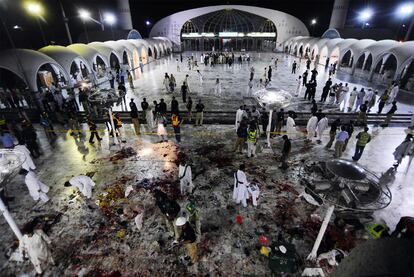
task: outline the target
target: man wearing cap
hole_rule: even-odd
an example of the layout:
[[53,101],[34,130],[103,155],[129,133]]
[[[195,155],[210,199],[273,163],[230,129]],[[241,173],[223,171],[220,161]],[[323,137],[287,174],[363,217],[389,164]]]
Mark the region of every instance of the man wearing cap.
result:
[[198,261],[198,255],[197,238],[196,234],[194,230],[186,219],[185,217],[179,217],[175,222],[175,226],[180,229],[181,234],[178,239],[173,242],[173,244],[182,243],[186,246],[189,255],[193,264],[197,263]]

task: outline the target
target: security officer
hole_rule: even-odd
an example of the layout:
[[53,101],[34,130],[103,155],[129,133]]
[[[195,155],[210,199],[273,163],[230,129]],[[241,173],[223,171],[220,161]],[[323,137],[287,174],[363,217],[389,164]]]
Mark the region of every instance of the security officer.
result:
[[172,124],[174,131],[177,143],[180,143],[181,141],[180,130],[181,120],[180,116],[177,113],[173,113],[171,119]]
[[257,142],[258,132],[254,125],[250,125],[248,132],[247,141],[248,147],[247,156],[249,159],[251,155],[252,156],[255,157],[256,153],[256,148]]

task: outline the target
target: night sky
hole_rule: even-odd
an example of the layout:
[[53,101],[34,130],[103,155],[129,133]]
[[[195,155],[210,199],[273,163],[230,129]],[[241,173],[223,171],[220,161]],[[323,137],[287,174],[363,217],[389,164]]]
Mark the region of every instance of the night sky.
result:
[[[308,26],[312,18],[319,20],[315,28],[315,35],[320,36],[328,27],[334,0],[266,0],[246,1],[186,0],[130,0],[133,23],[134,27],[146,38],[148,31],[144,21],[149,20],[153,23],[160,19],[173,13],[188,9],[206,6],[227,4],[252,5],[283,11],[299,18]],[[22,0],[0,0],[1,16],[17,47],[37,49],[43,46],[39,27],[34,18],[26,14]],[[408,0],[351,0],[351,5],[348,15],[347,25],[356,26],[360,25],[357,19],[358,12],[368,6],[375,10],[375,18],[370,22],[372,28],[388,28],[397,31],[399,24],[408,24],[408,19],[402,20],[395,15],[395,11],[400,4]],[[61,0],[69,21],[69,24],[74,42],[76,42],[83,29],[77,10],[84,8],[90,11],[95,19],[99,19],[99,9],[103,13],[107,11],[115,11],[116,5],[116,0],[89,0],[85,1],[75,0]],[[41,22],[47,41],[54,44],[68,45],[58,0],[38,0],[46,8],[45,22]],[[0,29],[0,49],[11,47],[4,31],[4,24]],[[88,31],[99,30],[99,25],[90,21],[87,25]],[[22,30],[13,30],[14,25],[22,26]]]

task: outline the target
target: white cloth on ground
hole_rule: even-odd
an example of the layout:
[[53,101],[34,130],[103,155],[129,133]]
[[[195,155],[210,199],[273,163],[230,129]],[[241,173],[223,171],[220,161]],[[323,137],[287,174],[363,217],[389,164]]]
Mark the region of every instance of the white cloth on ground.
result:
[[87,176],[83,175],[78,175],[80,176],[76,176],[70,179],[69,182],[72,186],[77,187],[83,195],[89,199],[92,197],[92,187],[96,185],[95,184],[91,178]]
[[124,195],[126,199],[133,190],[134,190],[132,186],[130,185],[126,187]]
[[302,197],[309,203],[316,206],[320,206],[320,204],[309,194],[303,191],[302,193],[298,195],[298,197]]
[[45,194],[49,191],[49,187],[47,186],[39,180],[37,176],[33,171],[29,171],[26,176],[25,179],[25,183],[29,191],[30,196],[36,201],[40,199],[43,203],[49,201],[49,197]]

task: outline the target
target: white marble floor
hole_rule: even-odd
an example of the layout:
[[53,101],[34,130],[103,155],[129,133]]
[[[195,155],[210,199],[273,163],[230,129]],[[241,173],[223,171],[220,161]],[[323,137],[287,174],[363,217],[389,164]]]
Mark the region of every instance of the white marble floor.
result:
[[[272,65],[273,70],[271,86],[289,92],[293,95],[296,89],[296,78],[303,73],[306,67],[304,58],[301,62],[296,74],[291,74],[291,65],[294,60],[299,62],[298,58],[289,55],[269,53],[251,53],[252,60],[249,67],[246,61],[241,65],[235,64],[231,67],[224,65],[217,65],[213,68],[200,63],[198,68],[203,76],[203,83],[201,86],[195,69],[189,70],[185,59],[193,54],[196,59],[200,61],[201,52],[187,53],[183,53],[183,63],[179,63],[180,68],[180,72],[177,72],[177,60],[180,56],[176,54],[161,59],[149,64],[145,68],[144,73],[139,75],[137,80],[134,81],[134,89],[128,89],[127,98],[128,103],[130,98],[136,98],[135,102],[140,102],[144,96],[150,102],[164,98],[167,104],[170,103],[172,95],[167,92],[163,84],[164,73],[174,74],[177,83],[177,87],[174,94],[180,103],[180,109],[185,110],[185,105],[182,104],[180,92],[180,87],[186,75],[189,75],[189,84],[193,101],[200,98],[206,106],[206,110],[235,110],[242,104],[246,104],[251,105],[256,103],[251,99],[245,98],[248,90],[248,85],[250,70],[252,66],[255,68],[255,90],[259,90],[258,85],[259,79],[264,77],[264,68]],[[334,83],[348,83],[350,88],[357,87],[358,91],[362,87],[371,87],[379,90],[381,94],[384,89],[383,85],[367,84],[366,80],[352,76],[344,72],[338,72],[332,79]],[[323,87],[326,81],[329,77],[323,66],[319,65],[317,80],[318,85],[316,98],[319,99]],[[398,113],[414,113],[413,103],[398,103]],[[219,78],[222,86],[222,96],[218,97],[214,93],[216,78]],[[279,62],[277,68],[273,66],[271,58],[278,58]],[[293,103],[303,102],[301,97],[292,100]],[[323,109],[327,108],[332,109],[331,106],[320,105]],[[385,106],[384,111],[389,110]],[[120,107],[115,108],[120,110]]]

